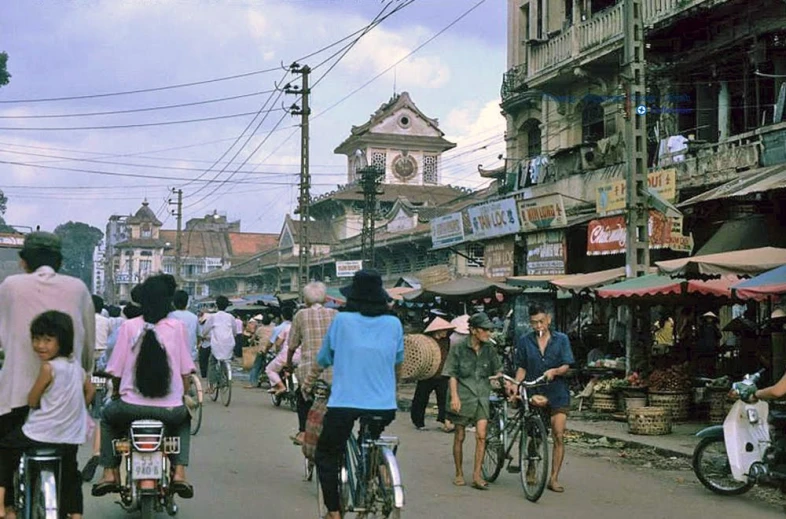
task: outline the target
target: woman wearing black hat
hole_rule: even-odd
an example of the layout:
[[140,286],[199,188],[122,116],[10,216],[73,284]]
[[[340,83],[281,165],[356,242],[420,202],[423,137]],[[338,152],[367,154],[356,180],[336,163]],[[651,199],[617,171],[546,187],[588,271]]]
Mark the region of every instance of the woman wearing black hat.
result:
[[317,358],[318,363],[322,368],[333,367],[333,380],[322,432],[318,442],[315,458],[328,518],[340,518],[339,480],[338,476],[347,441],[358,418],[365,415],[379,416],[378,426],[372,426],[371,434],[377,438],[387,424],[393,421],[397,407],[396,386],[398,368],[404,360],[403,329],[399,320],[388,312],[389,296],[383,287],[380,275],[376,271],[362,270],[355,274],[352,285],[341,289],[347,300],[346,311],[338,314],[331,323]]

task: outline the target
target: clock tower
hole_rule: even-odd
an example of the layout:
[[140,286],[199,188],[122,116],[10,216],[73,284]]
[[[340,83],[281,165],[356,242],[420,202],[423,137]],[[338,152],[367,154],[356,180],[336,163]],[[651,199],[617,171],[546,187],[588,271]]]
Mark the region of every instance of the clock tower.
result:
[[359,178],[357,171],[367,166],[375,167],[384,172],[384,184],[395,185],[432,186],[441,184],[441,174],[440,169],[442,153],[455,147],[455,143],[446,140],[443,133],[439,128],[437,119],[429,118],[418,109],[406,91],[394,96],[377,110],[365,124],[352,127],[351,135],[335,149],[335,153],[347,155],[348,183],[355,183]]

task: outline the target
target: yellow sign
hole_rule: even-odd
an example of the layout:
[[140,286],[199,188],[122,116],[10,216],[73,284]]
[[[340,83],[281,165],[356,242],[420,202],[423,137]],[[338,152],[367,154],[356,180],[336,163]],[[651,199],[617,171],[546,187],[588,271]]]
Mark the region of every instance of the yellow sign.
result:
[[[624,210],[626,206],[626,180],[618,180],[598,186],[596,190],[596,211],[600,214]],[[677,196],[676,185],[676,169],[668,169],[649,173],[648,178],[648,187],[657,193],[663,198],[671,202],[675,201]]]

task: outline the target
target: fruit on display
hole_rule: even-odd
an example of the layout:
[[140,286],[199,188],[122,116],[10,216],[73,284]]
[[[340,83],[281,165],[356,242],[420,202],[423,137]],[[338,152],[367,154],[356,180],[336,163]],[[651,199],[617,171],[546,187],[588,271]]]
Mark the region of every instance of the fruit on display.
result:
[[719,378],[714,379],[707,383],[706,387],[716,389],[731,389],[731,380],[729,376],[724,376]]
[[651,392],[682,392],[689,391],[692,387],[692,383],[689,371],[689,365],[686,363],[675,365],[669,368],[656,370],[651,373],[649,379],[649,388]]
[[638,372],[633,372],[627,379],[628,387],[633,388],[642,388],[647,387],[647,380],[641,377]]

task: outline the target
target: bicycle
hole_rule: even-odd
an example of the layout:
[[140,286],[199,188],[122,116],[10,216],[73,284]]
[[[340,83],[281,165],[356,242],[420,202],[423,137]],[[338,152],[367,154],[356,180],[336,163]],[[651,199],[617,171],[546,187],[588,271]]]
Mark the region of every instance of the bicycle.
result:
[[[404,504],[404,491],[401,476],[396,458],[396,454],[399,442],[397,437],[387,436],[371,437],[370,424],[381,421],[382,417],[374,415],[367,415],[360,418],[360,427],[357,436],[351,434],[347,441],[345,459],[339,475],[339,491],[342,513],[353,512],[360,518],[377,518],[400,519]],[[321,488],[318,476],[316,480],[317,487],[319,517],[324,517],[326,510],[324,506]]]
[[190,378],[190,385],[189,392],[185,395],[191,400],[187,403],[186,407],[191,417],[191,435],[196,435],[200,429],[202,421],[204,394],[200,378],[196,373],[191,373]]
[[537,405],[528,396],[528,389],[541,385],[545,382],[545,377],[541,377],[531,382],[518,382],[513,378],[503,374],[501,378],[517,385],[517,394],[521,402],[513,416],[509,415],[509,405],[506,397],[495,394],[490,397],[490,415],[487,428],[486,448],[482,465],[482,474],[485,480],[491,482],[496,480],[506,460],[513,461],[511,452],[518,439],[519,453],[519,467],[508,464],[509,472],[519,471],[523,491],[527,501],[536,502],[545,490],[549,471],[548,429],[541,413],[542,405]]
[[298,380],[294,373],[286,369],[283,369],[281,374],[282,381],[285,387],[285,391],[279,394],[271,393],[271,401],[275,407],[280,407],[282,402],[287,402],[288,405],[291,411],[296,412],[297,410],[297,395],[296,391],[298,384]]
[[228,407],[231,401],[232,391],[232,370],[230,360],[223,360],[215,359],[218,378],[218,382],[215,386],[211,387],[211,398],[214,402],[218,400],[220,394],[222,403],[225,407]]

